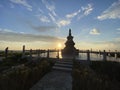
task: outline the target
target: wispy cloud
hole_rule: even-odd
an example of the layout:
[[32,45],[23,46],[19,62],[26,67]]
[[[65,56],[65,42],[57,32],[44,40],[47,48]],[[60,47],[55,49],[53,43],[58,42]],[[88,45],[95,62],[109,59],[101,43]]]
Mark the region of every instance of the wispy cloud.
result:
[[63,20],[65,19],[58,21],[57,24],[59,27],[68,25],[72,22],[69,20]]
[[94,28],[90,31],[89,35],[90,34],[95,35],[99,35],[100,33],[100,31],[98,29]]
[[89,4],[85,7],[81,7],[84,14],[86,16],[90,14],[92,12],[93,8],[92,4]]
[[22,5],[28,9],[26,10],[32,11],[32,6],[29,4],[28,3],[26,0],[10,0],[11,2],[17,4]]
[[111,19],[115,19],[119,18],[120,20],[120,0],[118,0],[118,1],[113,3],[109,8],[104,11],[103,12],[100,16],[99,16],[96,18],[100,20]]
[[41,14],[39,15],[34,15],[37,16],[40,21],[42,22],[46,22],[46,23],[50,22],[49,18],[46,16]]
[[82,6],[81,9],[81,13],[78,17],[78,20],[86,16],[87,16],[92,13],[93,9],[94,9],[92,4],[87,4],[87,6]]
[[120,31],[120,28],[117,28],[118,31]]
[[55,6],[52,2],[50,5],[47,1],[48,0],[42,0],[43,3],[50,12],[55,16],[57,16],[55,12]]
[[120,37],[116,37],[118,38],[115,38],[115,41],[119,42],[120,45]]
[[54,31],[58,28],[55,26],[38,26],[31,24],[28,25],[31,27],[31,28],[40,32],[44,32],[52,30]]
[[89,41],[82,41],[78,44],[77,44],[79,48],[85,49],[89,49],[92,48],[94,50],[108,50],[106,51],[110,50],[114,50],[112,51],[116,50],[120,50],[119,45],[120,47],[120,42],[116,41],[93,41],[95,42]]
[[14,32],[10,30],[7,30],[7,31],[3,29],[1,30],[0,31],[0,41],[16,42],[40,42],[40,41],[45,42],[49,42],[62,41],[65,39],[57,37],[51,36],[49,36],[45,35],[47,36],[41,35],[30,34],[20,33]]
[[40,8],[38,8],[38,11],[41,13],[43,13],[43,10]]
[[52,21],[55,22],[56,22],[56,21],[55,17],[51,14],[49,12],[49,15]]
[[53,2],[52,1],[48,3],[48,1],[46,0],[42,0],[42,1],[46,8],[49,12],[48,14],[52,22],[58,26],[56,27],[64,26],[66,25],[61,24],[61,20],[57,21],[59,20],[55,18],[61,18],[59,17],[58,16],[55,11],[55,6]]
[[120,28],[117,28],[117,34],[120,34]]
[[92,4],[88,4],[86,7],[82,7],[77,11],[70,14],[67,14],[65,17],[67,18],[65,19],[60,20],[57,24],[59,25],[57,26],[65,26],[71,24],[73,18],[77,16],[78,16],[78,21],[81,17],[82,16],[83,17],[88,15],[92,12],[93,8]]
[[0,32],[3,33],[7,33],[5,32],[9,33],[13,33],[15,32],[9,29],[4,29],[0,28]]
[[77,47],[82,47],[84,49],[90,49],[92,47],[93,50],[114,50],[112,51],[116,50],[120,50],[119,45],[120,47],[120,38],[115,38],[117,39],[114,39],[110,41],[103,41],[105,40],[100,41],[96,41],[90,42],[92,41],[87,41],[81,42],[77,44],[79,46]]
[[[87,6],[83,7],[81,7],[77,10],[73,12],[66,14],[64,17],[60,18],[62,17],[58,17],[60,16],[56,14],[55,10],[56,8],[53,1],[48,2],[47,0],[42,0],[42,2],[45,6],[48,11],[48,13],[49,17],[47,17],[43,15],[39,17],[40,21],[45,22],[50,22],[48,23],[52,22],[58,26],[59,27],[66,26],[72,23],[73,18],[77,16],[79,16],[77,17],[81,16],[82,13],[82,16],[86,16],[90,14],[92,12],[93,8],[92,4],[87,4]],[[41,13],[41,10],[40,11]]]
[[81,11],[80,8],[79,10],[70,14],[67,14],[66,17],[68,18],[72,18],[78,15]]

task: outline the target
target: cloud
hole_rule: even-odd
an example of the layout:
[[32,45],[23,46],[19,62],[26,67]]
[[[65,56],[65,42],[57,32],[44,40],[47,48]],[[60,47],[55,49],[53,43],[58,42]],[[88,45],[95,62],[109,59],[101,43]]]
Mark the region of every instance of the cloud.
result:
[[83,7],[83,6],[77,11],[70,14],[68,14],[65,16],[69,19],[71,19],[78,15],[78,20],[85,16],[89,15],[93,10],[93,5],[91,4],[86,5],[88,6]]
[[80,8],[79,10],[73,13],[69,14],[66,15],[67,18],[72,18],[78,15],[81,11]]
[[0,28],[0,32],[2,33],[6,33],[6,32],[10,33],[14,33],[15,32],[9,29],[4,29]]
[[41,15],[36,15],[39,19],[41,22],[46,22],[46,23],[50,22],[49,18],[47,16],[43,15],[39,14]]
[[117,34],[120,34],[120,28],[117,28]]
[[117,34],[120,34],[120,32],[117,32]]
[[84,17],[89,15],[89,13],[90,15],[93,10],[93,5],[91,4],[86,4],[88,5],[83,7],[82,5],[81,10],[81,14],[78,15],[78,20],[79,20]]
[[49,13],[49,15],[51,19],[57,26],[58,27],[60,27],[68,25],[72,22],[71,21],[70,19],[66,19],[56,20],[54,16],[53,15]]
[[100,31],[98,29],[94,28],[90,31],[90,34],[95,35],[99,35],[100,33]]
[[1,30],[0,31],[0,41],[14,42],[40,42],[40,41],[45,42],[49,42],[62,41],[65,39],[57,37],[51,36],[46,36],[48,35],[44,36],[46,35],[40,35],[30,34],[20,33],[14,32],[10,30],[7,31],[3,29]]
[[99,41],[93,41],[95,42],[87,41],[77,43],[78,48],[79,47],[82,47],[82,49],[90,49],[92,47],[93,50],[114,50],[112,51],[116,50],[120,50],[119,45],[120,47],[120,38],[116,39],[118,40],[114,39],[110,41],[103,41],[105,40]]
[[57,24],[59,27],[68,25],[72,22],[69,20],[61,20],[57,22]]
[[26,0],[10,0],[11,2],[17,4],[22,5],[28,9],[26,10],[32,11],[32,6],[29,4],[28,3]]
[[[65,26],[71,24],[73,18],[76,17],[77,15],[79,15],[78,20],[80,19],[80,16],[84,17],[85,16],[89,15],[92,11],[93,10],[93,7],[92,4],[88,4],[86,7],[81,7],[81,9],[78,10],[79,11],[73,12],[74,13],[68,14],[65,16],[67,18],[57,21],[57,24],[60,28],[61,26]],[[80,13],[81,12],[81,13]],[[79,15],[80,14],[80,15]]]
[[115,38],[115,41],[119,41],[120,44],[120,37],[117,38]]
[[38,8],[38,10],[40,13],[44,13],[42,9],[40,8]]
[[[86,16],[90,14],[92,12],[93,8],[92,4],[87,4],[87,6],[86,7],[82,7],[79,9],[71,13],[66,14],[65,17],[62,18],[62,19],[59,17],[58,16],[55,12],[55,6],[53,2],[51,1],[50,0],[49,4],[47,0],[42,0],[42,2],[45,6],[48,11],[48,14],[51,20],[49,20],[49,18],[43,15],[41,16],[39,16],[40,21],[45,22],[51,23],[49,22],[51,21],[59,27],[66,26],[72,23],[72,19],[77,16],[81,16],[79,15],[81,11],[82,13],[81,12],[82,16]],[[41,10],[40,11],[42,14]]]
[[46,1],[48,0],[42,0],[43,3],[50,12],[55,16],[57,16],[55,12],[55,7],[53,3],[50,4]]
[[57,28],[57,26],[36,26],[32,24],[30,24],[30,26],[31,28],[40,32],[44,32],[52,30],[56,30]]
[[56,22],[56,21],[55,17],[51,14],[49,12],[49,15],[52,21],[55,22]]
[[111,19],[118,19],[116,18],[120,19],[120,0],[118,0],[118,1],[113,3],[109,8],[104,11],[103,12],[100,16],[99,16],[96,18],[100,20]]
[[117,28],[118,31],[120,31],[120,28]]
[[89,4],[85,7],[81,7],[83,12],[85,16],[89,15],[93,10],[93,8],[92,4]]

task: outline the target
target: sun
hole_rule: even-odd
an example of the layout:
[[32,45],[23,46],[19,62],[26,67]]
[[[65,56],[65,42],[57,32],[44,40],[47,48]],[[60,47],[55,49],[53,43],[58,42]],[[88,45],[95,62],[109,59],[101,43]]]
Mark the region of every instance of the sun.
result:
[[62,47],[61,43],[58,43],[58,47],[61,48]]

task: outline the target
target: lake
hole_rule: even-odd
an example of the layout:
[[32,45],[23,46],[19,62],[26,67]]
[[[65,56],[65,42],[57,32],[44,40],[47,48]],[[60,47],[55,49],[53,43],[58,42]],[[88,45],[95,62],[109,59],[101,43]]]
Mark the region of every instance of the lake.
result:
[[[90,56],[90,60],[94,61],[98,61],[103,60],[103,55],[95,54],[91,53]],[[81,60],[87,60],[87,54],[85,53],[79,53],[78,57],[77,55],[76,58],[76,59]],[[107,60],[110,61],[115,61],[120,62],[120,58],[118,58],[107,56]],[[57,52],[50,52],[49,55],[50,58],[56,58],[57,56]],[[43,57],[47,57],[47,53],[43,53],[39,56]],[[61,54],[61,52],[59,52],[59,58],[63,59],[61,58],[63,58]],[[72,57],[63,57],[66,58],[74,58]],[[34,56],[36,56],[35,54]]]

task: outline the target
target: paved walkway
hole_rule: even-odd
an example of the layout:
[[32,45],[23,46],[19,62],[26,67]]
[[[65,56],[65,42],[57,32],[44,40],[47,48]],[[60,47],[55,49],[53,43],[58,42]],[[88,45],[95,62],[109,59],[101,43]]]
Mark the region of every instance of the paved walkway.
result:
[[71,72],[66,72],[54,70],[53,71],[45,75],[37,84],[33,86],[30,90],[72,90],[72,81]]
[[72,68],[72,61],[70,60],[60,60],[56,61],[56,62],[54,66],[53,65],[53,70],[49,73],[44,76],[37,84],[33,86],[30,90],[72,90],[72,78],[71,74]]

